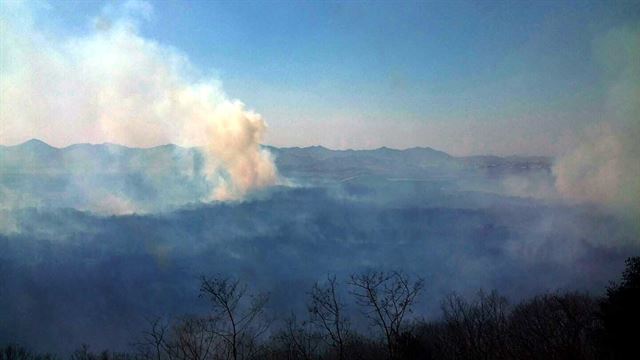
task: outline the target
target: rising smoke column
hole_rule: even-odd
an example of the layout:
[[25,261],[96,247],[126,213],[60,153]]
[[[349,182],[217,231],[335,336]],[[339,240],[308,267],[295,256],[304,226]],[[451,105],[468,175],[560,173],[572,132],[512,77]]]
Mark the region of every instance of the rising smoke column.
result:
[[207,161],[207,175],[214,188],[209,199],[222,200],[240,198],[250,190],[274,184],[277,180],[277,170],[271,155],[259,146],[268,127],[260,115],[247,109],[243,103],[229,98],[224,92],[219,82],[202,75],[180,51],[141,36],[139,23],[152,15],[151,6],[145,2],[130,1],[118,7],[107,7],[92,23],[92,29],[83,36],[62,37],[38,21],[47,17],[49,9],[33,4],[3,1],[0,16],[0,66],[0,144],[16,144],[36,137],[56,146],[87,142],[94,143],[110,142],[135,147],[147,147],[170,143],[186,146],[199,146],[204,149]]
[[603,67],[603,79],[607,88],[607,118],[587,129],[576,146],[558,159],[554,166],[553,171],[556,178],[556,189],[565,197],[576,201],[598,203],[622,212],[634,222],[636,229],[636,235],[640,241],[640,171],[640,28],[623,27],[612,30],[594,42],[595,55]]

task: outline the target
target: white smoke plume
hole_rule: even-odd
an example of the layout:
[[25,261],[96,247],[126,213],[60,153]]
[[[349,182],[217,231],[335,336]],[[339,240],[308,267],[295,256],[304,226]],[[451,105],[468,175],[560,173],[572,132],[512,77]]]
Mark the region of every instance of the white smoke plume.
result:
[[576,201],[598,203],[623,212],[630,216],[637,226],[640,218],[640,29],[626,27],[613,30],[595,41],[595,54],[603,66],[603,78],[608,89],[607,100],[607,118],[587,129],[576,146],[558,159],[553,169],[556,179],[556,189],[565,197]]
[[93,29],[83,36],[65,36],[38,23],[33,11],[48,12],[47,6],[6,1],[2,3],[0,19],[0,66],[0,143],[11,145],[36,137],[57,147],[77,143],[115,143],[135,147],[147,147],[171,143],[186,146],[202,146],[206,151],[209,177],[216,186],[210,198],[222,200],[242,197],[249,190],[274,184],[277,180],[277,170],[270,154],[259,147],[268,126],[260,115],[247,109],[243,103],[229,98],[223,91],[219,82],[201,75],[181,51],[141,36],[139,29],[140,22],[152,15],[152,7],[145,2],[131,1],[117,8],[109,8],[93,21]]

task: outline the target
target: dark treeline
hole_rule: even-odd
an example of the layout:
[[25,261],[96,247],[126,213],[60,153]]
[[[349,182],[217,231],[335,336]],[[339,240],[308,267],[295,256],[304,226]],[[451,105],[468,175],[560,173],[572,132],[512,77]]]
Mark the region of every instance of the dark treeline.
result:
[[[229,277],[202,277],[199,296],[208,301],[210,309],[206,314],[188,315],[172,319],[156,318],[148,319],[148,326],[138,339],[133,340],[129,353],[93,352],[85,345],[69,356],[71,360],[212,360],[263,359],[267,360],[424,359],[640,359],[640,257],[628,258],[621,280],[609,286],[605,295],[600,298],[577,292],[543,294],[512,305],[497,292],[480,292],[470,300],[453,293],[441,302],[442,316],[435,320],[419,319],[412,315],[425,282],[419,278],[413,278],[401,272],[370,272],[355,274],[346,279],[329,276],[325,282],[317,283],[308,291],[307,311],[303,319],[292,315],[284,319],[274,319],[265,311],[269,296],[251,291],[248,285]],[[54,360],[56,356],[48,354],[35,354],[17,345],[8,345],[1,349],[0,360]],[[346,308],[347,296],[369,323],[366,330],[357,330],[350,321]]]

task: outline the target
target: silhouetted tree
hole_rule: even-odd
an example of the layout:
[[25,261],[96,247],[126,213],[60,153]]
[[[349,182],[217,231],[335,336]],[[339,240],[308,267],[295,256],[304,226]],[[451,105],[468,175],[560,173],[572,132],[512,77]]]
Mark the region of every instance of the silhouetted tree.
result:
[[479,291],[475,300],[470,302],[456,294],[452,294],[443,301],[442,306],[444,321],[445,325],[441,333],[441,345],[440,349],[444,357],[455,359],[502,359],[508,357],[503,348],[507,340],[508,316],[506,299],[494,291],[488,294]]
[[25,348],[14,344],[11,344],[4,347],[0,347],[0,360],[54,360],[57,358],[50,354],[35,354],[29,351]]
[[148,320],[149,329],[144,331],[142,335],[142,339],[134,344],[137,348],[139,356],[145,359],[152,360],[162,360],[166,358],[171,359],[171,350],[169,346],[169,324],[160,317],[156,317]]
[[[415,359],[419,359],[423,360],[428,359],[434,359],[445,360],[451,358],[446,356],[448,350],[445,345],[449,346],[451,344],[445,343],[449,340],[445,337],[446,331],[446,326],[445,322],[441,320],[435,321],[420,321],[415,323],[412,327],[411,335],[413,336],[413,341],[417,342],[419,345],[414,344],[410,345],[411,349],[405,350],[405,353],[409,352],[411,354],[406,358]],[[415,349],[418,345],[419,349]]]
[[269,325],[263,318],[265,305],[269,297],[265,294],[251,295],[247,293],[247,285],[242,283],[238,280],[226,277],[208,278],[203,277],[201,283],[200,296],[209,299],[211,306],[211,313],[209,319],[209,331],[223,339],[224,343],[227,347],[229,358],[233,360],[253,358],[258,347],[256,341],[266,330]]
[[70,356],[70,360],[135,360],[134,356],[127,353],[118,353],[116,352],[112,353],[107,350],[105,350],[99,353],[94,353],[89,350],[89,346],[84,343],[81,347],[74,351]]
[[299,322],[293,314],[284,321],[284,326],[272,339],[273,344],[270,358],[286,360],[311,360],[319,357],[321,349],[322,336],[314,325],[307,321]]
[[362,307],[364,315],[377,327],[383,332],[389,358],[396,359],[396,349],[405,316],[410,313],[415,302],[424,285],[424,280],[411,281],[408,276],[399,272],[374,272],[365,273],[352,275],[349,282],[352,287],[352,293],[356,299],[356,303]]
[[511,351],[515,358],[540,359],[597,359],[597,350],[595,337],[598,331],[599,323],[596,315],[597,307],[597,302],[589,296],[578,293],[569,293],[565,294],[547,294],[534,297],[517,305],[510,316],[510,339]]
[[195,316],[184,316],[170,323],[165,321],[161,318],[156,318],[149,321],[149,326],[147,330],[143,332],[142,339],[134,344],[137,349],[137,357],[146,360],[200,360],[224,358],[217,353],[222,349],[216,336],[210,329],[210,321],[206,318]]
[[211,324],[208,319],[192,316],[182,318],[179,322],[174,324],[171,330],[171,340],[167,346],[169,358],[180,360],[204,360],[209,359],[216,349],[221,349],[215,345],[216,338],[210,328]]
[[343,360],[345,356],[345,351],[350,325],[344,314],[344,306],[338,297],[337,292],[337,281],[335,276],[329,276],[325,284],[315,283],[310,293],[310,302],[308,306],[311,322],[314,324],[323,332],[331,347],[335,349],[339,360]]
[[[86,344],[70,355],[70,360],[243,360],[253,359],[276,360],[328,360],[339,359],[360,360],[491,359],[570,359],[581,360],[604,359],[640,359],[637,330],[640,319],[640,257],[627,259],[621,281],[610,286],[605,297],[599,301],[583,293],[556,293],[539,295],[510,307],[506,299],[495,292],[487,293],[480,290],[474,298],[467,300],[456,294],[449,295],[442,303],[442,318],[435,321],[415,320],[409,321],[408,317],[424,285],[423,279],[411,280],[407,275],[397,272],[369,272],[352,275],[347,283],[356,302],[365,316],[384,337],[364,335],[352,330],[345,316],[345,307],[339,298],[340,288],[336,276],[329,276],[325,283],[316,283],[309,292],[308,321],[299,321],[292,314],[268,340],[261,337],[270,324],[263,319],[267,295],[249,295],[246,285],[229,277],[202,278],[200,296],[210,301],[211,311],[205,314],[185,316],[170,321],[159,318],[152,319],[137,346],[138,352],[135,356],[124,353],[91,352]],[[54,356],[34,354],[19,346],[10,345],[0,348],[0,360],[54,360]]]
[[640,313],[640,257],[631,257],[626,260],[626,267],[623,273],[620,283],[614,283],[608,287],[606,296],[601,303],[601,317],[603,322],[604,332],[604,341],[607,349],[608,355],[616,359],[636,359],[640,358]]

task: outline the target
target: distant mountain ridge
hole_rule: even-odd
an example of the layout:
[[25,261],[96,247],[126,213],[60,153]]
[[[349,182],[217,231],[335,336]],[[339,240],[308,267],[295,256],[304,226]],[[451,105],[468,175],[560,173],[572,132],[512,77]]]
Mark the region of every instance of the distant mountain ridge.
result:
[[[200,148],[179,146],[170,144],[147,148],[135,148],[113,144],[74,144],[60,149],[34,139],[18,145],[0,146],[0,208],[51,206],[66,207],[103,213],[117,213],[169,211],[185,205],[210,200],[212,194],[229,176],[224,167],[213,169],[213,174],[207,164],[206,154]],[[378,201],[397,201],[401,196],[409,197],[413,191],[446,189],[458,191],[475,191],[523,196],[549,191],[553,186],[551,159],[542,157],[503,157],[489,156],[457,157],[429,148],[413,148],[402,150],[383,148],[368,150],[332,150],[320,146],[283,148],[264,146],[273,156],[282,183],[298,186],[318,186],[358,197],[367,197],[371,192],[385,195],[373,197]]]
[[[297,151],[317,153],[370,153],[375,152],[398,153],[415,153],[424,152],[436,153],[451,158],[465,159],[482,158],[507,159],[508,158],[533,159],[542,159],[551,160],[553,157],[533,155],[510,155],[506,156],[490,155],[480,155],[454,156],[442,151],[426,146],[416,146],[403,149],[392,148],[384,146],[373,149],[331,149],[321,145],[315,145],[303,147],[296,146],[288,147],[278,147],[270,145],[262,145],[263,148],[276,151],[293,152]],[[161,148],[177,148],[190,149],[198,147],[186,147],[169,143],[150,147],[135,147],[107,142],[98,144],[90,143],[76,143],[61,147],[57,147],[49,144],[39,139],[33,138],[24,142],[13,145],[4,145],[0,144],[0,149],[15,148],[48,148],[61,150],[84,146],[120,148],[140,150],[147,150]]]
[[[386,147],[356,150],[352,149],[335,150],[320,146],[298,147],[278,147],[263,144],[264,149],[269,150],[276,158],[277,165],[286,171],[315,168],[316,170],[342,168],[357,166],[380,166],[398,164],[431,167],[437,166],[442,167],[461,167],[498,169],[503,168],[526,169],[531,168],[550,169],[553,159],[545,156],[512,156],[478,155],[457,157],[429,147],[415,147],[404,149],[394,149]],[[179,157],[201,153],[198,147],[184,147],[172,144],[168,144],[145,148],[138,148],[109,143],[98,144],[80,143],[57,148],[37,139],[32,139],[23,143],[9,146],[0,145],[0,167],[22,167],[42,159],[34,158],[40,156],[49,156],[45,163],[40,165],[51,167],[74,163],[65,160],[65,164],[56,164],[56,158],[70,154],[103,157],[105,153],[114,156],[137,153],[148,155],[160,156],[164,153],[171,153]]]

